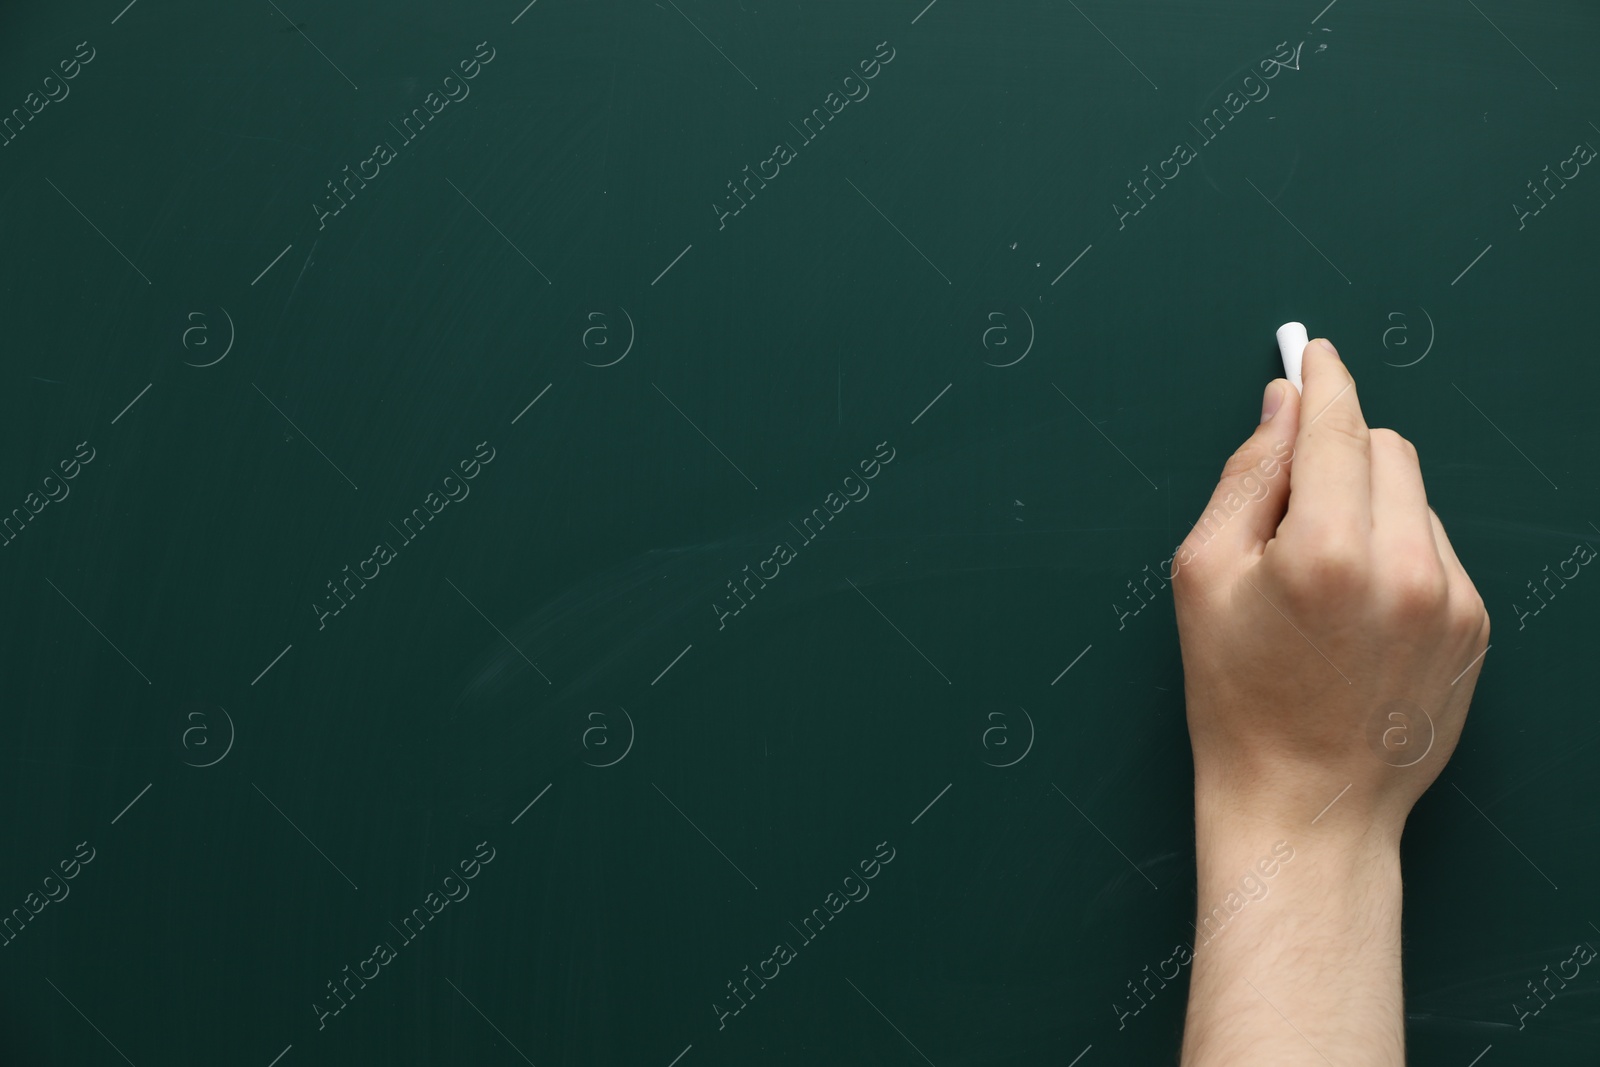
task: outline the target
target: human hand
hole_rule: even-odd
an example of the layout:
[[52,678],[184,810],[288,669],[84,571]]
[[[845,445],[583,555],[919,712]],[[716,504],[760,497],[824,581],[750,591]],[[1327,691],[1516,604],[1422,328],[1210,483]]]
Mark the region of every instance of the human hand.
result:
[[1372,842],[1397,846],[1408,812],[1442,769],[1457,743],[1488,641],[1489,621],[1482,601],[1426,500],[1416,449],[1393,430],[1367,428],[1353,380],[1331,345],[1319,338],[1305,348],[1303,398],[1282,378],[1268,385],[1263,409],[1279,405],[1230,459],[1204,515],[1175,556],[1173,582],[1196,778],[1197,816],[1201,823],[1269,822],[1266,830],[1305,826],[1340,793],[1341,822]]

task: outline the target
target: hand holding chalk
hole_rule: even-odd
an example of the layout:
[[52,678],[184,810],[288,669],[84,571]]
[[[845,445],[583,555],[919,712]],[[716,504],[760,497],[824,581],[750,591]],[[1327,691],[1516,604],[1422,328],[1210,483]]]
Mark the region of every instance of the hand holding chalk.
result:
[[[1292,399],[1274,379],[1262,395],[1268,417],[1248,429],[1175,556],[1170,576],[1183,664],[1184,700],[1193,760],[1197,895],[1202,904],[1238,897],[1238,875],[1274,836],[1292,843],[1292,870],[1273,887],[1269,920],[1218,938],[1210,918],[1199,928],[1183,1047],[1184,1063],[1284,1062],[1299,1054],[1300,1037],[1286,1038],[1285,1016],[1320,1045],[1324,1034],[1361,1034],[1342,1046],[1354,1063],[1402,1065],[1406,1022],[1401,974],[1401,836],[1414,805],[1455,751],[1491,632],[1483,602],[1428,503],[1416,449],[1393,430],[1368,426],[1350,370],[1326,340],[1310,346],[1299,322],[1278,331],[1287,376],[1304,389]],[[1245,985],[1245,976],[1274,999],[1271,1007]]]
[[1302,361],[1305,348],[1309,342],[1308,334],[1304,325],[1298,322],[1288,322],[1278,328],[1276,335],[1285,372],[1285,376],[1293,385],[1298,392],[1302,392]]

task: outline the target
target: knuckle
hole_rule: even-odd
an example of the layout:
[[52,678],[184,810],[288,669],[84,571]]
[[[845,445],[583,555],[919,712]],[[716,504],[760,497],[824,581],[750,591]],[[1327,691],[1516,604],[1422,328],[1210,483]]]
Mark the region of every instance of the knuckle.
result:
[[1291,596],[1304,601],[1339,599],[1363,593],[1370,581],[1370,568],[1364,546],[1358,538],[1344,533],[1322,533],[1305,540],[1293,555],[1283,561],[1283,582]]
[[1436,556],[1432,558],[1419,551],[1392,564],[1384,580],[1390,613],[1402,621],[1424,621],[1438,618],[1449,603],[1449,582],[1444,568]]
[[1452,595],[1450,614],[1450,620],[1454,629],[1458,632],[1469,636],[1482,632],[1486,634],[1489,627],[1489,618],[1484,601],[1474,586],[1468,581],[1464,590]]
[[1186,600],[1196,591],[1197,577],[1192,570],[1192,565],[1175,566],[1170,582],[1173,590],[1174,600],[1180,603]]
[[1224,463],[1220,476],[1220,480],[1227,480],[1238,476],[1250,467],[1249,450],[1249,444],[1241,446],[1234,451]]
[[1204,584],[1211,571],[1208,561],[1210,554],[1203,551],[1204,544],[1192,533],[1180,546],[1173,559],[1168,579],[1173,587],[1175,596],[1181,597]]
[[1362,554],[1347,546],[1322,553],[1309,561],[1309,574],[1316,590],[1325,593],[1343,590],[1353,594],[1365,589],[1370,577]]
[[1262,450],[1253,439],[1244,443],[1232,453],[1224,465],[1221,475],[1221,481],[1238,480],[1255,469],[1261,457]]
[[1371,442],[1374,449],[1383,449],[1407,458],[1414,463],[1418,462],[1419,454],[1415,444],[1394,430],[1387,428],[1372,428],[1369,432]]

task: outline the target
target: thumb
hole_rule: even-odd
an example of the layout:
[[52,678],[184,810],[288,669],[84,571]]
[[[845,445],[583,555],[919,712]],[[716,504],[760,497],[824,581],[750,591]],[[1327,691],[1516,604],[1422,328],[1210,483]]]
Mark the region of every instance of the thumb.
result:
[[1300,395],[1285,378],[1270,381],[1263,395],[1263,421],[1227,461],[1214,493],[1180,549],[1176,561],[1180,565],[1224,566],[1224,562],[1248,555],[1259,555],[1266,542],[1273,538],[1286,510],[1289,491],[1288,463],[1292,459],[1300,412]]

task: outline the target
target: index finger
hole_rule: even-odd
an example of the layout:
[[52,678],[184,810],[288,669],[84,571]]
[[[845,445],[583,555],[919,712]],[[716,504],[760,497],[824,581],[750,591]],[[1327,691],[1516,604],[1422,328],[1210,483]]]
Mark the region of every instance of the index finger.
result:
[[1302,416],[1296,439],[1285,525],[1336,538],[1366,538],[1371,528],[1370,437],[1353,379],[1330,342],[1321,338],[1311,341],[1304,350]]

